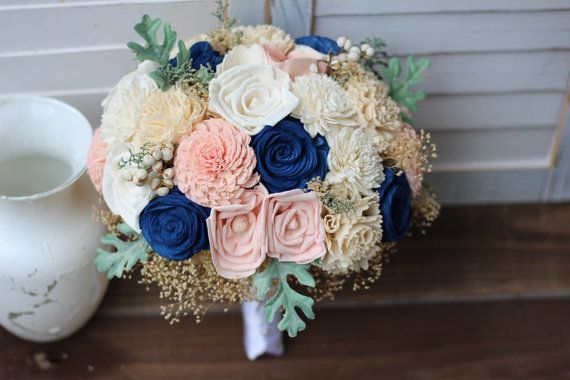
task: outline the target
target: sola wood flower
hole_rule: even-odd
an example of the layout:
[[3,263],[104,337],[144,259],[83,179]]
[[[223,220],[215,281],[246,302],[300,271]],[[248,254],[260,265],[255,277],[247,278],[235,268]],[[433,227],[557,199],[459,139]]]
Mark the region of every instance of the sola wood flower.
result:
[[298,264],[304,264],[309,263],[325,255],[324,233],[324,227],[321,217],[322,206],[315,192],[305,192],[299,189],[280,193],[271,194],[265,199],[261,214],[262,222],[267,232],[267,255],[281,261],[294,262]]
[[259,177],[254,171],[256,164],[255,153],[249,145],[250,141],[250,136],[222,119],[209,119],[195,125],[193,132],[183,137],[180,142],[174,164],[178,187],[189,198],[195,202],[207,207],[211,207],[244,203],[253,195],[251,190],[259,181]]
[[284,118],[297,106],[298,99],[289,91],[290,79],[287,73],[268,65],[239,65],[229,69],[211,81],[209,87],[209,106],[210,110],[219,114],[245,132],[252,135],[259,133],[266,126],[272,126]]
[[292,115],[302,121],[306,129],[313,138],[318,134],[328,137],[336,127],[353,127],[357,126],[357,116],[356,112],[349,102],[345,92],[336,81],[326,75],[320,74],[315,74],[298,77],[292,86],[293,92],[299,100],[299,103]]
[[102,184],[107,152],[107,144],[103,140],[101,136],[101,130],[99,127],[95,132],[92,139],[87,156],[87,172],[94,186],[98,192],[102,192]]
[[266,256],[263,246],[266,235],[264,222],[259,217],[263,200],[268,194],[262,184],[254,190],[254,194],[247,203],[240,205],[234,205],[220,206],[213,209],[210,216],[207,220],[208,232],[212,260],[218,274],[229,279],[241,278],[251,276],[264,261]]

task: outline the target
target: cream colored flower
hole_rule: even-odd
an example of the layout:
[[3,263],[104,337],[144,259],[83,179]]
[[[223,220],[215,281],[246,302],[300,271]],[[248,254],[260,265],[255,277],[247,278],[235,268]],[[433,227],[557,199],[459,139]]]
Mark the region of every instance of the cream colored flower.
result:
[[264,48],[258,44],[253,44],[248,47],[244,45],[238,45],[226,54],[221,64],[218,65],[216,71],[216,75],[219,75],[223,72],[233,67],[246,64],[261,65],[265,65],[269,64],[269,58]]
[[331,78],[323,74],[311,74],[297,77],[292,86],[292,91],[299,100],[299,104],[293,112],[293,116],[300,119],[308,133],[314,138],[318,133],[324,136],[329,140],[337,131],[339,127],[354,127],[358,125],[358,120],[356,111],[353,105],[349,102],[345,91],[340,87],[338,83]]
[[178,143],[181,136],[192,131],[193,125],[203,120],[206,109],[206,105],[196,96],[187,94],[178,86],[172,86],[166,91],[152,92],[141,105],[137,114],[135,135],[133,140],[136,144],[141,145],[148,143],[156,144],[163,143]]
[[345,85],[346,92],[351,103],[357,109],[359,122],[360,126],[363,127],[367,135],[373,140],[378,152],[383,152],[388,146],[390,140],[401,130],[402,124],[400,116],[400,110],[396,103],[388,96],[389,89],[371,73],[367,72],[361,72],[360,75],[355,75],[350,78]]
[[323,222],[325,226],[325,240],[327,252],[322,261],[322,268],[334,274],[338,274],[367,269],[369,260],[380,252],[379,244],[382,238],[382,219],[379,208],[378,195],[373,195],[358,199],[356,206],[351,212],[344,214],[334,214],[330,210],[326,210]]
[[161,92],[154,81],[147,74],[156,69],[156,64],[146,61],[139,65],[137,69],[123,77],[102,102],[103,110],[101,129],[101,135],[104,141],[110,146],[116,143],[127,143],[132,141],[136,128],[136,119],[140,108],[147,98],[154,94],[160,94]]
[[142,211],[150,201],[152,191],[148,185],[138,186],[133,182],[127,182],[122,177],[118,162],[128,157],[130,153],[129,149],[132,148],[129,144],[116,144],[111,147],[107,156],[103,177],[102,186],[102,195],[107,205],[113,214],[121,216],[124,222],[135,231],[140,233],[139,220],[139,216]]
[[328,159],[329,172],[326,177],[326,181],[331,183],[340,185],[353,193],[359,193],[365,195],[371,195],[374,191],[373,189],[380,187],[384,177],[381,159],[374,146],[368,137],[361,129],[343,128],[337,133],[329,144],[330,148]]
[[286,55],[295,45],[294,41],[291,36],[279,28],[272,25],[260,25],[256,26],[241,26],[234,29],[242,34],[240,42],[247,46],[254,44],[258,44],[262,45],[267,44],[272,45],[280,50]]
[[209,109],[217,113],[236,126],[251,135],[257,134],[266,126],[272,126],[288,115],[297,106],[298,100],[289,90],[290,79],[287,73],[268,65],[240,65],[231,68],[212,80],[209,85]]

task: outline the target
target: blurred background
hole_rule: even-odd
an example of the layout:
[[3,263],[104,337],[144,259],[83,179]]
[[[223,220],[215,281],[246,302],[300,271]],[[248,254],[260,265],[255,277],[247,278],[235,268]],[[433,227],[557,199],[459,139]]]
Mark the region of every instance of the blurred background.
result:
[[[433,1],[411,0],[235,0],[230,2],[230,13],[244,24],[271,22],[285,29],[295,37],[312,33],[336,38],[343,34],[358,42],[368,36],[378,36],[387,40],[389,54],[399,56],[412,54],[429,58],[432,63],[428,80],[421,85],[428,91],[428,98],[420,103],[419,112],[414,116],[415,127],[429,129],[438,145],[440,158],[435,161],[431,180],[444,204],[487,203],[525,201],[557,201],[570,198],[570,166],[569,135],[564,129],[570,64],[570,1],[566,0],[441,0]],[[100,103],[110,88],[136,65],[125,42],[138,39],[131,27],[146,13],[169,21],[181,36],[192,36],[216,27],[216,19],[210,15],[216,6],[209,0],[0,0],[0,99],[23,95],[38,94],[59,98],[74,105],[86,115],[94,127],[98,127],[101,113]]]

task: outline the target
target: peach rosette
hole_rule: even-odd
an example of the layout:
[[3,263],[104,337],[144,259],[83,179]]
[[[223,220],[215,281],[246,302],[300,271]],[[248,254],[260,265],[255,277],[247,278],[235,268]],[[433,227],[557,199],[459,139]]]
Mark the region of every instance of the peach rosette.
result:
[[324,226],[321,216],[322,206],[315,192],[305,192],[299,189],[272,194],[265,199],[261,214],[267,233],[267,243],[266,247],[267,255],[280,261],[293,262],[300,264],[306,264],[322,257],[325,253],[325,233]]
[[254,151],[249,145],[251,139],[249,135],[222,119],[209,119],[195,125],[193,132],[182,137],[176,155],[174,165],[178,187],[191,200],[203,206],[210,207],[245,203],[253,195],[251,190],[259,181],[259,177],[254,171],[256,164],[256,159]]
[[266,234],[262,220],[258,217],[261,211],[263,201],[268,193],[263,185],[259,185],[254,190],[254,194],[247,203],[223,206],[212,209],[211,214],[207,221],[208,233],[212,260],[218,274],[225,278],[232,279],[244,278],[253,275],[266,258],[266,254],[263,247]]

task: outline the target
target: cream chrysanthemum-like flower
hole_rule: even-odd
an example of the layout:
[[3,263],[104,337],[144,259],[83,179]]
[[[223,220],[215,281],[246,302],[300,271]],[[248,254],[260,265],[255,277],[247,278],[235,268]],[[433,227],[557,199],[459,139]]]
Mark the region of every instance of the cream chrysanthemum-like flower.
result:
[[337,133],[329,144],[330,148],[328,159],[329,172],[326,177],[326,181],[333,184],[337,184],[347,189],[352,192],[364,195],[370,195],[374,193],[374,189],[379,188],[384,178],[383,167],[381,159],[374,146],[367,135],[361,129],[347,128],[343,128]]
[[378,152],[382,152],[388,147],[390,140],[402,129],[402,122],[400,116],[400,110],[396,103],[388,96],[389,88],[380,81],[371,73],[362,71],[357,75],[352,76],[345,84],[346,92],[350,101],[357,110],[359,122],[359,125],[364,128],[367,135],[373,140]]
[[336,81],[324,74],[311,74],[297,77],[292,86],[293,94],[300,100],[292,115],[300,120],[309,134],[314,137],[318,134],[325,136],[328,140],[342,127],[356,127],[358,124],[357,114],[353,106],[349,101],[345,91],[340,86]]
[[141,106],[152,94],[156,95],[161,93],[155,82],[147,75],[157,67],[153,62],[145,61],[139,65],[137,69],[123,77],[102,102],[103,110],[101,129],[101,136],[106,144],[110,146],[116,143],[131,143],[136,130],[136,119]]
[[206,110],[206,106],[199,97],[186,93],[178,86],[173,86],[164,92],[154,92],[147,97],[145,101],[141,104],[136,120],[136,126],[134,142],[139,145],[146,143],[158,144],[163,143],[169,143],[176,144],[180,140],[181,136],[192,131],[193,125],[203,120],[204,115]]
[[326,210],[323,220],[326,234],[325,241],[327,252],[322,261],[322,268],[334,274],[344,274],[350,271],[357,271],[368,268],[368,263],[371,258],[380,253],[379,245],[382,238],[382,218],[379,208],[378,194],[358,199],[353,210],[347,213],[335,214],[330,210]]
[[241,26],[234,29],[241,33],[241,44],[248,46],[255,44],[261,44],[259,45],[269,44],[283,52],[283,54],[287,54],[295,45],[293,38],[283,30],[273,25],[260,25],[256,26]]

